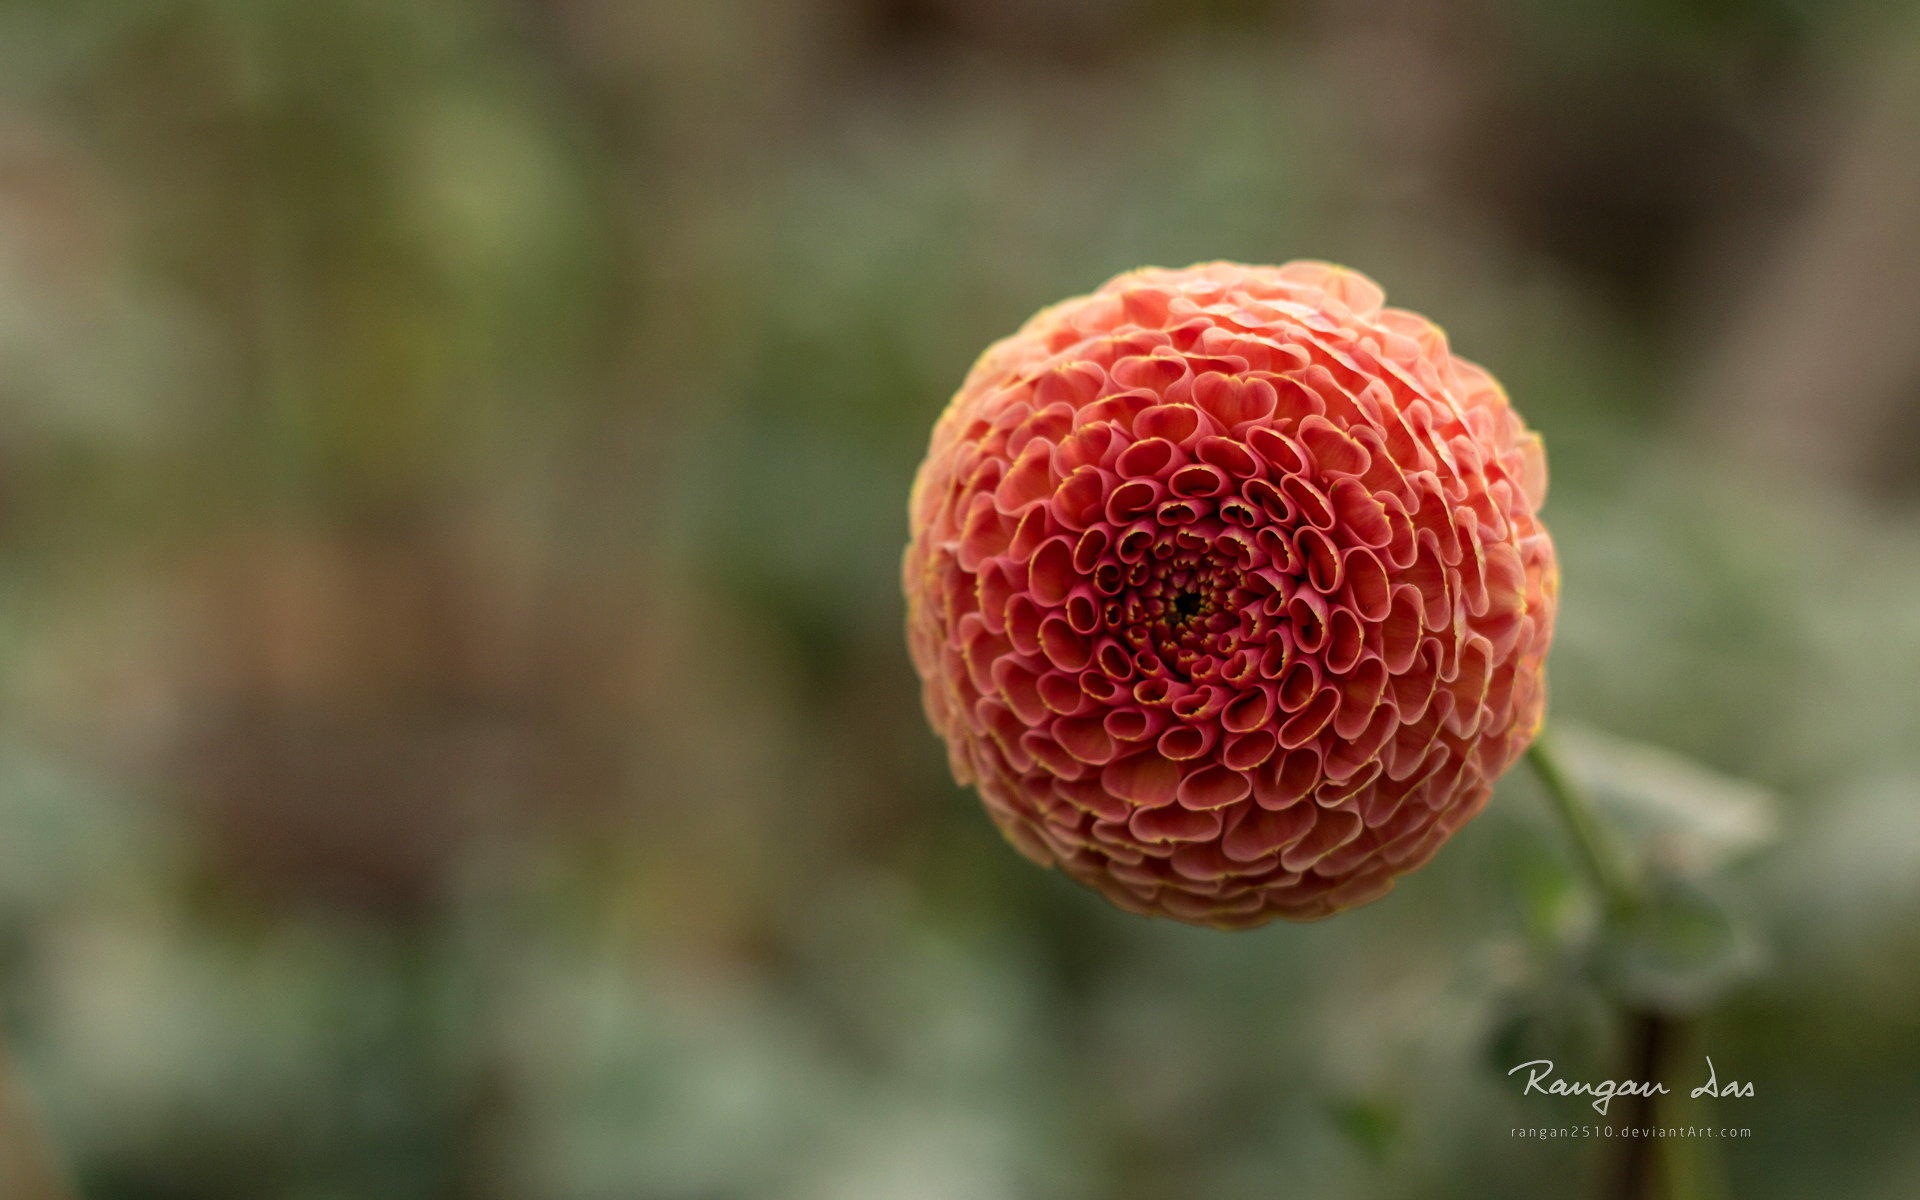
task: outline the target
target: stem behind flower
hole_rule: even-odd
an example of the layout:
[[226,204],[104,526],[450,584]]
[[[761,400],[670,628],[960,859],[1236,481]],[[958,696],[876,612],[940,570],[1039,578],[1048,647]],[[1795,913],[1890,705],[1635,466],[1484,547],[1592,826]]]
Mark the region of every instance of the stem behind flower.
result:
[[[1621,847],[1597,817],[1588,799],[1555,755],[1544,731],[1527,751],[1528,761],[1573,844],[1576,860],[1598,894],[1608,923],[1621,924],[1636,916],[1645,902],[1640,880]],[[1705,1194],[1704,1163],[1685,1139],[1626,1138],[1618,1142],[1619,1154],[1610,1172],[1610,1194],[1622,1200],[1697,1200]],[[1627,1040],[1625,1078],[1654,1081],[1663,1079],[1683,1030],[1674,1019],[1658,1011],[1629,1006],[1620,1009]],[[1629,1128],[1649,1128],[1684,1106],[1660,1103],[1658,1097],[1632,1097],[1622,1117]]]
[[1642,901],[1636,877],[1618,847],[1600,825],[1589,802],[1553,752],[1545,731],[1536,737],[1526,754],[1529,763],[1572,840],[1579,864],[1596,889],[1610,918],[1618,920],[1634,913]]

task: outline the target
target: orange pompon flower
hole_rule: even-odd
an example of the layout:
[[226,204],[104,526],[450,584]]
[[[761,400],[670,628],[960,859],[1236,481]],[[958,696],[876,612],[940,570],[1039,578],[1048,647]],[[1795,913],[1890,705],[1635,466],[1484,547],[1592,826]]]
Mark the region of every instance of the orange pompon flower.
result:
[[1299,261],[1279,268],[1220,263],[1125,273],[1091,294],[1045,309],[981,357],[937,423],[911,497],[912,536],[903,564],[909,642],[931,724],[947,741],[955,778],[976,785],[991,817],[1014,846],[1134,911],[1226,928],[1321,918],[1379,897],[1484,806],[1494,782],[1538,732],[1558,579],[1552,543],[1536,515],[1547,489],[1543,449],[1486,371],[1451,354],[1443,333],[1419,315],[1382,307],[1382,291],[1360,273]]

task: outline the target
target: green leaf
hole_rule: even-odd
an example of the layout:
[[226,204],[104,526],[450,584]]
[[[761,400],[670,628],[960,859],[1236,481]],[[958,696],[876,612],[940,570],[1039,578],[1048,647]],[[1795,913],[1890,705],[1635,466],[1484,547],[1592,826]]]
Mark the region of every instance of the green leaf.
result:
[[1566,767],[1593,802],[1602,821],[1626,841],[1636,863],[1650,875],[1704,879],[1742,861],[1771,843],[1776,835],[1775,802],[1770,792],[1749,782],[1730,777],[1670,751],[1581,728],[1554,726],[1555,746]]
[[1516,1064],[1544,1058],[1566,1065],[1568,1071],[1601,1068],[1606,1064],[1613,1015],[1591,986],[1571,976],[1539,979],[1530,986],[1513,990],[1494,1002],[1482,1048],[1486,1066],[1501,1077]]
[[1697,1012],[1752,975],[1761,961],[1757,940],[1720,899],[1696,883],[1669,876],[1651,878],[1642,904],[1633,912],[1605,925],[1595,948],[1595,963],[1602,982],[1631,1006],[1672,1013]]

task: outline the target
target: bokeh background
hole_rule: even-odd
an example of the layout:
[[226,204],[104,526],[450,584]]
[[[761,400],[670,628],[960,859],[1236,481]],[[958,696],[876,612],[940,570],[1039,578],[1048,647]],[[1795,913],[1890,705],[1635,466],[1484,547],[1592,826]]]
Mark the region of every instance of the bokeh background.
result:
[[1698,835],[1751,935],[1734,985],[1694,1029],[1721,1073],[1758,1084],[1715,1116],[1754,1135],[1712,1148],[1731,1197],[1920,1195],[1920,359],[1920,10],[1865,0],[1206,0],[475,0],[5,0],[0,23],[0,1194],[25,1200],[725,1200],[1585,1196],[1605,1146],[1512,1139],[1510,1127],[1580,1122],[1580,1103],[1522,1099],[1502,1073],[1523,1043],[1605,1063],[1609,1036],[1557,933],[1582,903],[1539,793],[1519,774],[1442,856],[1380,903],[1324,924],[1227,935],[1126,916],[1004,848],[920,719],[896,589],[906,490],[932,420],[978,350],[1038,307],[1138,264],[1324,257],[1363,268],[1497,373],[1550,446],[1565,603],[1553,663],[1554,718],[1665,746],[1769,795]]

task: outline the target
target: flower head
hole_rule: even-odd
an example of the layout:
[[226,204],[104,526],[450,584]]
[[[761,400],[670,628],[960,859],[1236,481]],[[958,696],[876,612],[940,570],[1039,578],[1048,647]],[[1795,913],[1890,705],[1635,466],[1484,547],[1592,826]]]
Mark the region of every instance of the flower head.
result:
[[1277,268],[1221,263],[1133,272],[1040,313],[981,357],[940,419],[915,483],[904,571],[909,640],[930,721],[947,742],[956,779],[976,785],[991,817],[1013,845],[1135,911],[1226,928],[1322,917],[1381,896],[1475,813],[1539,727],[1558,576],[1550,539],[1536,517],[1547,484],[1543,451],[1486,371],[1452,355],[1440,330],[1416,314],[1382,307],[1382,291],[1363,275],[1325,264],[1298,262]]

